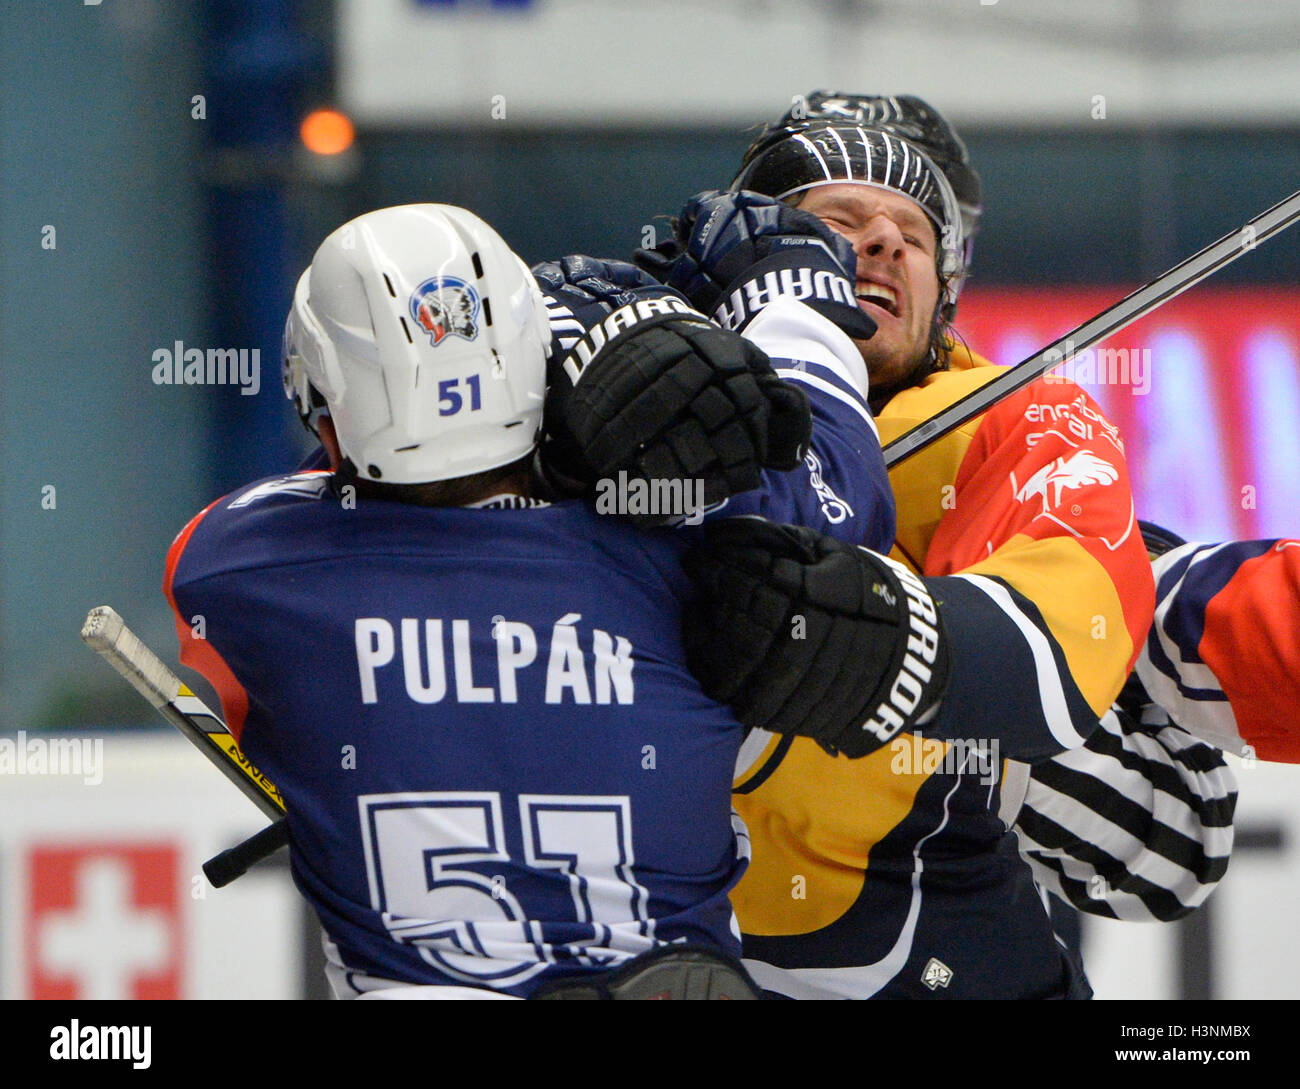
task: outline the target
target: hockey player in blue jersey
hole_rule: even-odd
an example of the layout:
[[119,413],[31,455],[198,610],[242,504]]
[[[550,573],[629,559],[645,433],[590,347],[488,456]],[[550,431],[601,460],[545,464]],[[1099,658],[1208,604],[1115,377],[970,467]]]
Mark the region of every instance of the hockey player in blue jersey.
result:
[[[651,985],[677,994],[670,945],[734,957],[740,943],[727,895],[744,870],[747,838],[730,809],[731,779],[742,730],[728,709],[706,698],[687,669],[679,623],[689,589],[679,531],[642,531],[577,499],[548,504],[534,497],[530,468],[541,417],[550,329],[536,282],[490,227],[462,209],[427,205],[370,212],[328,237],[299,283],[286,331],[286,386],[328,450],[332,467],[255,483],[211,504],[180,533],[169,554],[164,588],[175,611],[182,659],[212,682],[243,752],[278,785],[287,803],[294,879],[324,924],[330,981],[336,995],[527,996],[565,983],[636,979],[637,965],[668,966]],[[551,292],[609,313],[598,322],[577,320],[554,430],[577,445],[555,461],[582,492],[612,471],[700,465],[712,483],[709,499],[788,521],[801,515],[856,522],[866,537],[893,531],[887,496],[860,462],[875,433],[841,379],[814,378],[817,430],[808,449],[793,416],[798,409],[754,342],[804,346],[782,369],[850,374],[852,341],[802,302],[778,299],[741,337],[717,329],[659,287],[609,311],[620,290],[562,264]],[[881,623],[881,644],[906,637],[906,604]],[[686,386],[685,403],[661,420],[643,410]],[[739,998],[744,983],[716,965],[715,989]],[[879,577],[896,603],[907,600],[884,566]],[[756,496],[730,497],[745,478],[763,483]],[[684,415],[695,422],[691,435],[664,429]],[[602,420],[596,435],[580,433],[589,418]]]

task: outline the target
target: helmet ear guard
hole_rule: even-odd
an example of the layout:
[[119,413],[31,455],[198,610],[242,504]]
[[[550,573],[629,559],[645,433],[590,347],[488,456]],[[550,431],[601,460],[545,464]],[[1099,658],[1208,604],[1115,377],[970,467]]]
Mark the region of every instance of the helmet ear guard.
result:
[[302,274],[296,286],[294,303],[287,318],[282,340],[282,381],[286,398],[292,401],[302,423],[311,433],[319,435],[314,421],[320,411],[327,408],[327,399],[312,381],[311,374],[324,375],[325,369],[319,361],[309,367],[306,354],[318,356],[333,348],[307,303],[310,268]]

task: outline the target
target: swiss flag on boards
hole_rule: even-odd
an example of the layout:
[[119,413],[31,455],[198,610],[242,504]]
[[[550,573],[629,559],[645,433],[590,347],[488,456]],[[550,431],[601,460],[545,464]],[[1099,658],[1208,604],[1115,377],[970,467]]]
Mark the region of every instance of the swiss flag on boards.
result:
[[174,843],[109,842],[86,844],[32,845],[28,850],[24,922],[26,997],[37,999],[174,999],[182,997],[182,949],[180,850]]

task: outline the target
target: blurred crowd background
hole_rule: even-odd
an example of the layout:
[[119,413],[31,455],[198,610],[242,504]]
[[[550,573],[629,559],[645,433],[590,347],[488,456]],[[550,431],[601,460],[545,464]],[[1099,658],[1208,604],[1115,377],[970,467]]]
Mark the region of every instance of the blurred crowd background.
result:
[[[78,642],[86,610],[109,602],[166,658],[176,642],[159,588],[167,544],[193,513],[239,483],[292,468],[309,446],[280,389],[278,342],[294,282],[322,237],[348,218],[381,205],[429,201],[464,205],[486,218],[528,262],[575,252],[621,257],[662,234],[687,195],[727,185],[756,128],[814,89],[922,95],[955,123],[984,182],[985,212],[956,325],[978,352],[1010,364],[1300,187],[1300,3],[1211,0],[755,0],[172,0],[24,0],[0,9],[0,731],[93,730],[152,725],[149,709]],[[1118,338],[1114,346],[1149,354],[1149,380],[1088,386],[1125,430],[1141,515],[1197,540],[1300,534],[1300,229],[1284,234]],[[155,384],[155,351],[184,347],[258,349],[260,389]],[[1168,988],[1225,988],[1177,975],[1181,954],[1159,954]],[[1284,851],[1300,820],[1281,819],[1260,850]],[[86,789],[76,804],[93,813],[97,794]],[[29,993],[10,973],[5,994]]]

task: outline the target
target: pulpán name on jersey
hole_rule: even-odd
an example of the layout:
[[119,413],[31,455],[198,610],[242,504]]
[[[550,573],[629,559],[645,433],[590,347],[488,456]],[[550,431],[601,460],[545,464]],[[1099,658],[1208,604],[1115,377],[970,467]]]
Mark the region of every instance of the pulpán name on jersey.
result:
[[[362,703],[380,703],[379,677],[386,668],[395,668],[399,652],[405,693],[411,700],[423,704],[437,703],[449,697],[457,703],[518,703],[520,672],[545,665],[545,704],[630,704],[634,702],[634,651],[630,639],[595,628],[579,632],[580,613],[567,613],[556,620],[548,631],[498,615],[491,619],[489,641],[482,638],[481,623],[466,619],[365,617],[355,620],[355,647]],[[477,654],[473,636],[479,632]]]

